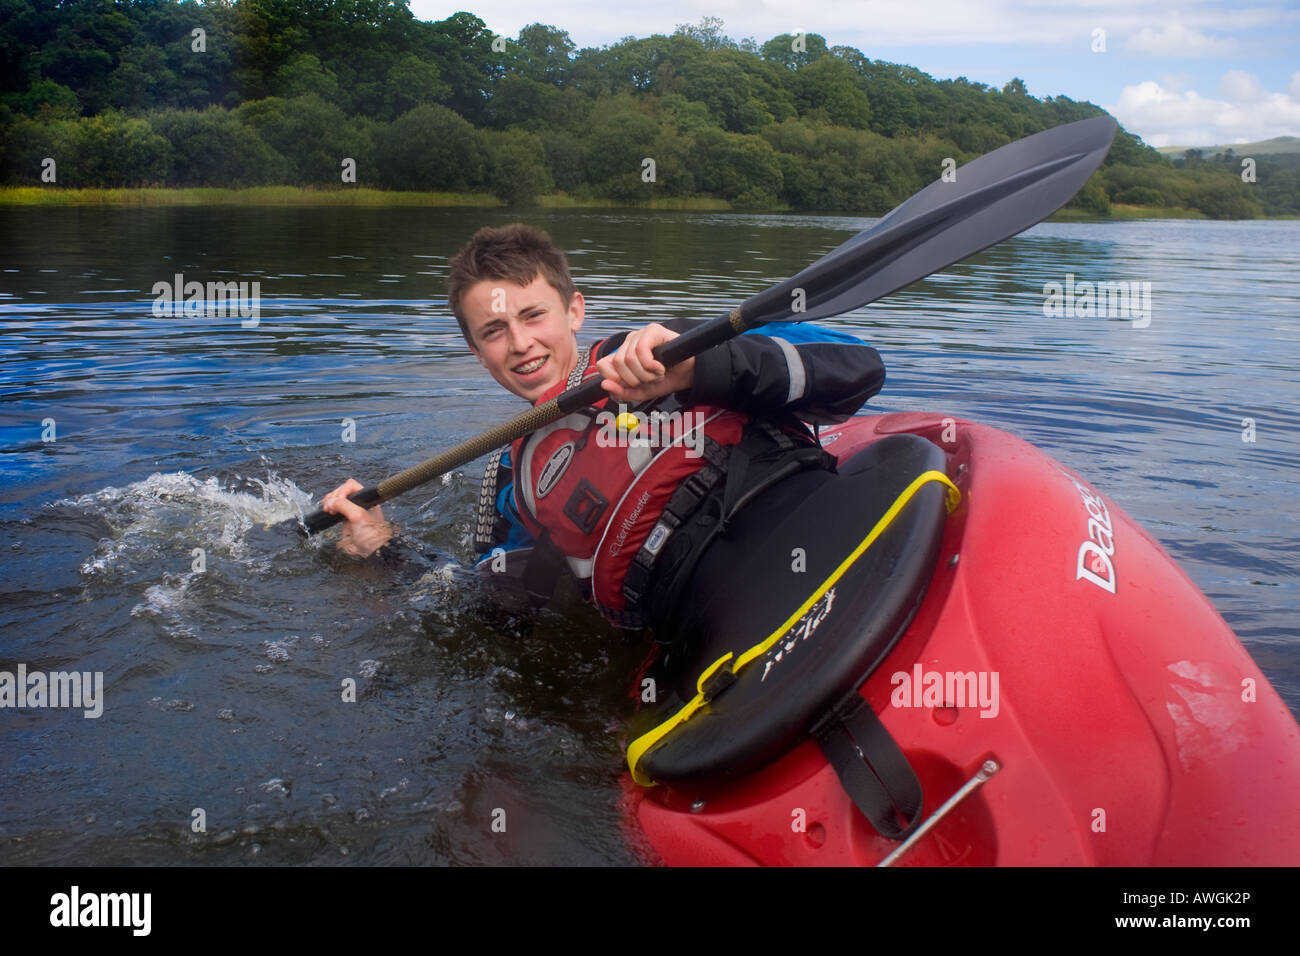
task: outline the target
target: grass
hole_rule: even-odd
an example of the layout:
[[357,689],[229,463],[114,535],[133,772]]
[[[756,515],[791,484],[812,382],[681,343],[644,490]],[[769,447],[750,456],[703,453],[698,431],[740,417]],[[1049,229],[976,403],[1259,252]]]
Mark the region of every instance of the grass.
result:
[[84,188],[42,187],[0,187],[0,204],[19,205],[128,205],[173,206],[233,205],[268,206],[283,205],[328,206],[501,206],[502,202],[490,194],[439,192],[395,192],[365,188],[343,188],[320,189],[286,186],[267,186],[242,189],[220,188]]
[[1059,210],[1049,218],[1053,221],[1097,221],[1101,222],[1117,220],[1146,219],[1204,219],[1209,218],[1196,209],[1111,204],[1109,216],[1100,216],[1080,209],[1066,208]]
[[[57,186],[31,187],[0,186],[0,205],[130,205],[163,206],[243,205],[256,206],[362,206],[499,207],[505,204],[491,194],[479,193],[391,191],[365,188],[332,187],[327,189],[289,186],[271,186],[244,188],[69,188]],[[639,208],[707,211],[731,210],[732,204],[724,200],[708,198],[663,198],[632,204],[596,198],[582,198],[556,193],[538,198],[537,205],[542,208]]]
[[[40,187],[0,186],[0,205],[47,206],[88,205],[187,206],[352,206],[503,207],[505,203],[488,193],[388,191],[368,188],[339,186],[328,188],[269,186],[245,188],[70,188],[53,185]],[[732,211],[735,207],[728,200],[706,197],[662,198],[636,204],[592,197],[578,197],[559,192],[537,198],[537,206],[544,209],[589,208],[633,208],[692,211]],[[1063,208],[1050,217],[1052,221],[1106,221],[1156,218],[1169,219],[1207,219],[1203,213],[1194,209],[1112,204],[1109,217],[1102,217],[1077,209]],[[790,212],[789,206],[754,212]],[[1268,219],[1295,219],[1299,216],[1277,216]],[[856,211],[842,215],[861,215]]]

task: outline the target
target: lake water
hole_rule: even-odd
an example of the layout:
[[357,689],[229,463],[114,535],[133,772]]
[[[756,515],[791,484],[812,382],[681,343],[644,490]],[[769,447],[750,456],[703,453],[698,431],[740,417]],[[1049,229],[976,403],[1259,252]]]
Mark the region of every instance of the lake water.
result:
[[[469,355],[443,302],[447,259],[479,225],[509,221],[505,212],[430,209],[0,209],[0,460],[1,464],[0,669],[103,671],[105,713],[93,721],[72,710],[1,710],[0,863],[635,864],[621,828],[618,783],[629,677],[642,659],[572,595],[533,620],[492,608],[466,575],[479,463],[385,506],[389,516],[436,558],[395,572],[342,558],[331,548],[263,528],[352,475],[369,485],[520,410]],[[879,348],[890,377],[865,411],[940,410],[1012,431],[1076,469],[1153,533],[1220,610],[1294,712],[1300,713],[1300,595],[1296,485],[1300,455],[1300,222],[1046,224],[834,323]],[[798,270],[868,224],[853,218],[563,210],[531,216],[566,248],[587,302],[591,338],[650,320],[712,316]],[[189,281],[258,280],[260,319],[153,316],[153,285],[180,273]],[[1044,314],[1044,283],[1074,281],[1150,282],[1150,319]],[[340,681],[356,680],[357,703],[341,702]],[[495,809],[507,810],[507,832],[490,831]]]

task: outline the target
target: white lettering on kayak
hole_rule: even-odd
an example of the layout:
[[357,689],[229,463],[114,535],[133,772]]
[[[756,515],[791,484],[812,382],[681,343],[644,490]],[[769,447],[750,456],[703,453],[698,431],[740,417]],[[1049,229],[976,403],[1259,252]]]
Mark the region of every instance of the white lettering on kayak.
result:
[[1089,516],[1087,526],[1088,539],[1083,541],[1078,549],[1076,565],[1076,580],[1084,579],[1113,595],[1116,591],[1116,572],[1113,559],[1115,552],[1113,525],[1108,511],[1101,497],[1067,473],[1062,471],[1079,493]]
[[800,642],[809,638],[818,627],[830,614],[836,590],[832,588],[792,625],[789,629],[766,653],[765,667],[759,682],[763,682],[775,664],[791,653]]
[[895,707],[952,707],[961,708],[979,706],[981,718],[995,718],[1000,711],[999,694],[999,671],[978,671],[956,672],[925,671],[921,662],[916,662],[911,673],[900,671],[891,675],[891,683],[895,688],[891,694],[891,705]]

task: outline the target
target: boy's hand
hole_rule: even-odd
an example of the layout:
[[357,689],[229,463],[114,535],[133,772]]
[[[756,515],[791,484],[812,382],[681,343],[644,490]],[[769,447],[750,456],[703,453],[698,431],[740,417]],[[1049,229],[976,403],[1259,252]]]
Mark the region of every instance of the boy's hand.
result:
[[643,329],[631,332],[616,352],[597,361],[597,366],[603,378],[602,386],[615,401],[637,403],[660,397],[691,387],[693,382],[694,358],[687,359],[669,369],[653,358],[652,349],[678,336],[658,323],[652,323]]
[[339,544],[341,550],[358,557],[367,557],[389,541],[393,533],[393,527],[384,519],[380,505],[367,510],[348,500],[348,496],[364,487],[354,479],[349,480],[323,497],[320,509],[328,513],[342,515],[346,521]]

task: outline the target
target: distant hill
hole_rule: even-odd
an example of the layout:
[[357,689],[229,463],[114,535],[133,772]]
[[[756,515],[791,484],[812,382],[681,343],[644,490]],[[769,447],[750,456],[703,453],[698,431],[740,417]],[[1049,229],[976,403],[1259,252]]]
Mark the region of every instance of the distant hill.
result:
[[1252,155],[1256,156],[1289,153],[1300,153],[1300,136],[1280,136],[1268,140],[1249,143],[1194,147],[1190,146],[1169,146],[1157,148],[1161,154],[1172,157],[1179,157],[1189,149],[1199,149],[1206,159],[1230,149],[1236,154],[1242,156]]

